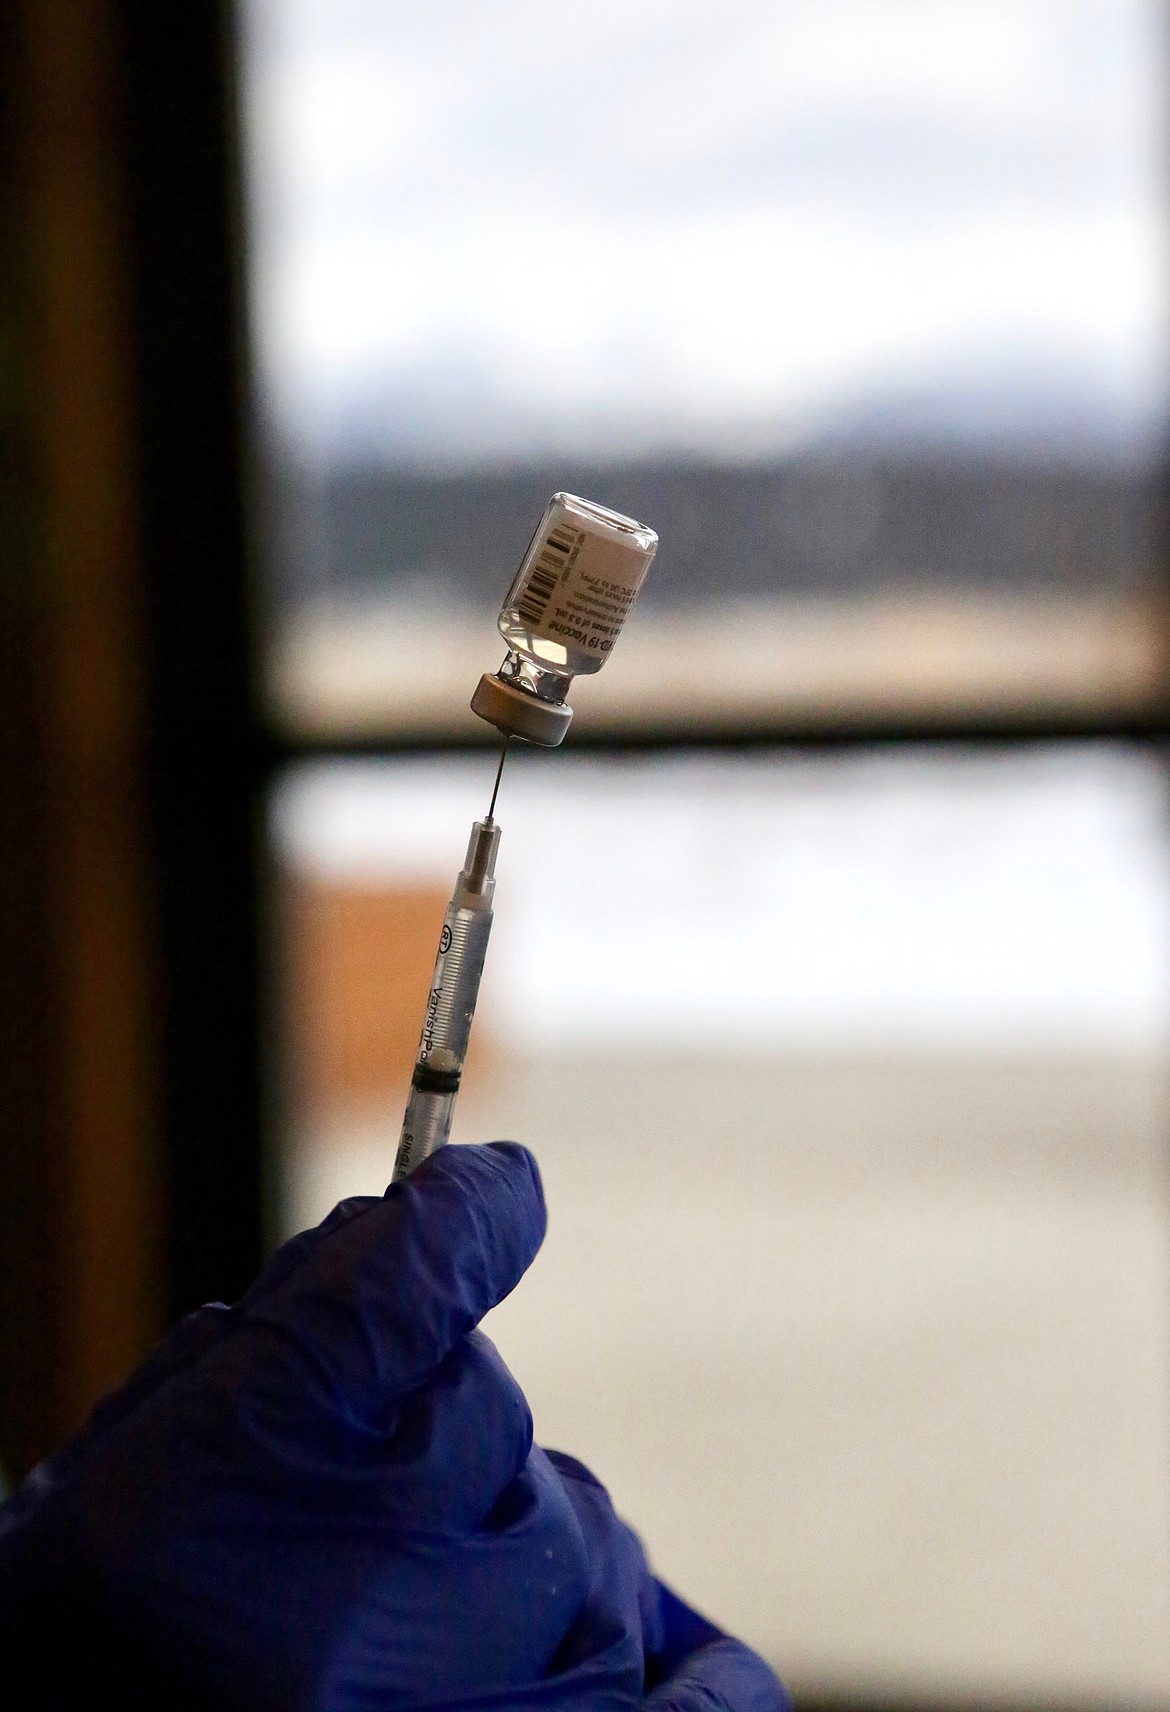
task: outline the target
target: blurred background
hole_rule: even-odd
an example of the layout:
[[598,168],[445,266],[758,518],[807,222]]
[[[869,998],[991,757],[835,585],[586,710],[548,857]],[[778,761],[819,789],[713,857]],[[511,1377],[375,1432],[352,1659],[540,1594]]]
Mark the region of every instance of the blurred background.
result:
[[645,1535],[660,1571],[778,1664],[805,1706],[1170,1707],[1170,820],[1166,779],[1167,19],[1153,0],[594,1],[241,0],[164,18],[134,0],[79,0],[69,14],[25,0],[4,21],[4,552],[2,792],[10,834],[0,910],[6,1160],[0,1191],[0,1456],[15,1473],[64,1434],[175,1312],[242,1288],[265,1249],[351,1192],[381,1192],[392,1161],[442,910],[495,760],[466,700],[502,652],[493,616],[549,492],[564,486],[639,517],[662,536],[653,575],[604,674],[579,684],[565,751],[514,753],[504,778],[497,920],[456,1140],[512,1135],[537,1151],[552,1207],[546,1249],[490,1328],[531,1399],[539,1437],[589,1460]]

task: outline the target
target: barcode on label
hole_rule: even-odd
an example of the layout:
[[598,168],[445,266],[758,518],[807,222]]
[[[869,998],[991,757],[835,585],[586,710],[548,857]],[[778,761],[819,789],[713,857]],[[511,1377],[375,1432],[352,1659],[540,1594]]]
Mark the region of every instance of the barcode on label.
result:
[[526,624],[533,627],[540,622],[577,538],[575,530],[559,527],[550,532],[530,571],[522,593],[517,603],[517,612]]

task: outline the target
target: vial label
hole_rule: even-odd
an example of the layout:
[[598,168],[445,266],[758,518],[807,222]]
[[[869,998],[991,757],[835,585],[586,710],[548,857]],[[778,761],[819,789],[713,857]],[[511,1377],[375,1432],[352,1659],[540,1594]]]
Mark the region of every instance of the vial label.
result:
[[599,536],[560,524],[548,535],[525,578],[517,598],[515,612],[533,632],[570,644],[600,662],[611,651],[651,561],[647,556]]
[[562,526],[551,531],[529,573],[517,604],[519,615],[531,626],[538,627],[562,573],[567,567],[574,549],[584,537],[582,533]]

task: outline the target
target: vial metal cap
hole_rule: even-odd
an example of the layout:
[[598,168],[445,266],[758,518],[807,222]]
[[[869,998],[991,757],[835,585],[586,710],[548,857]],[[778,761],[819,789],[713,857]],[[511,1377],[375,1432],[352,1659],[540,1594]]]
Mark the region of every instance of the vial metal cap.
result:
[[484,673],[470,702],[471,710],[501,732],[546,747],[554,747],[562,742],[572,719],[572,708],[564,701],[549,701],[505,682],[496,674]]

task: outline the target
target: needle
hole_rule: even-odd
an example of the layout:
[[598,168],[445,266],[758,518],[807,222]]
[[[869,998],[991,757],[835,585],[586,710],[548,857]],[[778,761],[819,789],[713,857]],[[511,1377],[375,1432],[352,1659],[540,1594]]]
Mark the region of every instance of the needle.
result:
[[502,776],[503,769],[511,739],[511,734],[507,734],[504,739],[485,824],[492,825],[495,806]]

